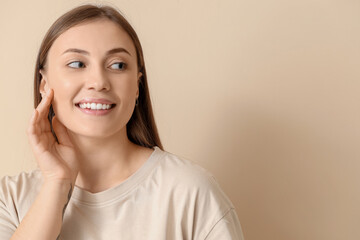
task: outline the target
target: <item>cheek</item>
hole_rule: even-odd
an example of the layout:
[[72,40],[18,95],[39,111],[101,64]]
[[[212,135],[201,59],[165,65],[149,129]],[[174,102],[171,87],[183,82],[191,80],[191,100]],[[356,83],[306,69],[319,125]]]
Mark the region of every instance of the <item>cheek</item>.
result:
[[137,87],[138,89],[136,77],[135,79],[133,76],[121,79],[117,79],[117,81],[113,81],[112,88],[113,91],[118,93],[119,96],[124,99],[131,99],[136,97]]
[[62,96],[66,96],[70,93],[74,91],[74,89],[78,88],[76,79],[74,79],[74,76],[65,73],[62,69],[58,68],[54,68],[51,75],[49,80],[50,84],[54,91],[55,96],[55,100],[58,98],[62,98]]
[[51,87],[52,87],[54,91],[53,108],[56,114],[62,112],[68,108],[72,103],[75,92],[78,87],[75,82],[68,78],[62,78],[60,79],[54,79],[53,83]]

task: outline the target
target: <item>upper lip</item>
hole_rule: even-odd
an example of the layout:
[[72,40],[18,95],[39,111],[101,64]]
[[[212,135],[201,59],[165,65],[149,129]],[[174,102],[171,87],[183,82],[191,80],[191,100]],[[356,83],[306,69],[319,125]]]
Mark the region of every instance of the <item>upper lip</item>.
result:
[[115,104],[111,101],[103,98],[84,98],[79,102],[75,104],[90,103],[94,103],[109,104]]

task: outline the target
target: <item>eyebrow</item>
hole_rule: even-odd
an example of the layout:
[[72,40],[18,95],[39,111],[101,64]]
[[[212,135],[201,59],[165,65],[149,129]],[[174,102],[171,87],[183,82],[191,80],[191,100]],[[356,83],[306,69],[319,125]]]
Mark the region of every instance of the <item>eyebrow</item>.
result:
[[[85,55],[90,55],[90,53],[88,51],[80,49],[74,48],[70,48],[68,49],[62,53],[62,55],[66,53],[71,52],[79,53]],[[120,48],[115,48],[107,51],[106,54],[107,55],[115,54],[116,53],[120,52],[124,52],[130,55],[131,57],[131,54],[124,48],[118,47]]]

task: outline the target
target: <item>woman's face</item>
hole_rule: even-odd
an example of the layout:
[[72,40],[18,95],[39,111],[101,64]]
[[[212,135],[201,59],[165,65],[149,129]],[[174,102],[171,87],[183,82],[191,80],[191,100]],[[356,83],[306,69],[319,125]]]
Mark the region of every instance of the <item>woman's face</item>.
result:
[[69,29],[56,39],[49,51],[45,68],[41,73],[44,79],[40,87],[40,91],[52,88],[54,92],[53,108],[56,116],[73,133],[91,137],[107,137],[123,131],[133,112],[138,94],[138,80],[141,75],[138,71],[136,53],[134,45],[127,33],[116,24],[106,19],[99,19],[94,21],[80,24]]

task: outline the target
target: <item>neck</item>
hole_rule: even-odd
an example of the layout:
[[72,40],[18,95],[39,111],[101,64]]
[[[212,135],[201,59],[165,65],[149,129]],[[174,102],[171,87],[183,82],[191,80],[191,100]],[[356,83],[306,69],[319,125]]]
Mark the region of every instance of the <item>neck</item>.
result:
[[137,164],[135,154],[140,147],[131,142],[127,137],[126,128],[125,129],[114,135],[104,138],[99,138],[83,136],[71,132],[70,136],[76,148],[79,158],[80,167],[76,182],[75,184],[79,187],[94,192],[106,189],[116,184],[125,179],[130,175]]

